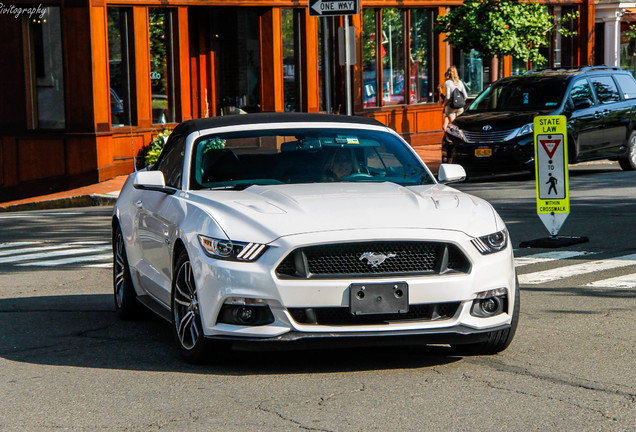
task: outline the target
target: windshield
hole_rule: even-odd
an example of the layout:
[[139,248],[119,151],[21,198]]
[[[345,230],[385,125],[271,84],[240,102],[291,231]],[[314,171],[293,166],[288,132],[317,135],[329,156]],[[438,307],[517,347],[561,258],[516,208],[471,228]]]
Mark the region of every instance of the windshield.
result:
[[357,182],[392,182],[402,185],[414,185],[435,183],[429,171],[400,139],[389,133],[380,131],[352,129],[317,129],[305,128],[249,131],[202,136],[195,142],[192,154],[191,189],[229,189],[244,188],[254,184],[265,185],[346,181]]
[[563,79],[556,79],[552,77],[542,77],[544,78],[503,80],[494,84],[482,93],[470,104],[468,111],[476,112],[493,111],[550,111],[556,109],[563,99],[567,82]]

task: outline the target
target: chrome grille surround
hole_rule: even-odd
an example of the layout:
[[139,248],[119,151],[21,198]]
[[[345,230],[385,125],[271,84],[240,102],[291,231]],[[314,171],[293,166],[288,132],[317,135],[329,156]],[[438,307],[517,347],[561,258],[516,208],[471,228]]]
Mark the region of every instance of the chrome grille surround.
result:
[[479,144],[484,143],[493,143],[506,141],[512,139],[517,131],[517,129],[498,131],[468,131],[463,129],[464,137],[465,135],[466,142]]
[[[293,251],[276,267],[276,275],[282,279],[296,279],[329,278],[341,279],[359,276],[367,277],[374,276],[434,275],[450,273],[468,273],[470,269],[470,261],[456,245],[450,243],[426,241],[374,241],[365,242],[329,244],[304,247]],[[368,255],[379,256],[378,260],[369,259]]]

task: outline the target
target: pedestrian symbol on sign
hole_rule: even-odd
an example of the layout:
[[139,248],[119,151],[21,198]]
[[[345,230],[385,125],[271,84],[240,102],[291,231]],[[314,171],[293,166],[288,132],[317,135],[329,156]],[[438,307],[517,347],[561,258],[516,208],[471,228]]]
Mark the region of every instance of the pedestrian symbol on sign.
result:
[[548,195],[550,195],[552,190],[554,190],[555,195],[559,194],[557,192],[556,185],[558,182],[557,178],[552,176],[551,172],[547,175],[549,176],[548,182],[547,180],[546,184],[549,184]]

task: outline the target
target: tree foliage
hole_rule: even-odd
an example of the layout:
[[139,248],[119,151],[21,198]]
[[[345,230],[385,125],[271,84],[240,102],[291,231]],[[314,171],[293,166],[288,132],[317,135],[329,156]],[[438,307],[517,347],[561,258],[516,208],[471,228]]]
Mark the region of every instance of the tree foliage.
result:
[[485,59],[507,56],[543,64],[546,60],[538,50],[549,45],[549,35],[556,31],[563,36],[573,36],[575,32],[563,25],[578,18],[578,12],[564,14],[559,21],[548,13],[547,7],[532,0],[527,1],[511,0],[465,0],[462,5],[451,9],[446,15],[439,16],[436,31],[447,34],[445,41],[465,52],[475,49]]

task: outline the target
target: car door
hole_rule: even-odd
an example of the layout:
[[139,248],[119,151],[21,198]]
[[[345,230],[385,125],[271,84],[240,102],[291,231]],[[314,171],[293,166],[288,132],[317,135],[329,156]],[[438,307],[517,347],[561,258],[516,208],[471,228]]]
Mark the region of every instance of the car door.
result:
[[601,158],[610,157],[619,154],[627,143],[628,136],[627,135],[630,122],[630,118],[631,104],[623,99],[611,74],[589,77],[601,109],[597,113],[601,121],[602,139],[597,145],[593,152],[596,157]]
[[[179,218],[179,197],[158,191],[146,191],[141,198],[135,202],[137,217],[137,229],[139,236],[139,245],[142,257],[140,261],[138,270],[142,279],[142,283],[147,292],[166,305],[170,304],[171,277],[172,271],[172,246],[171,242],[177,229],[176,222]],[[174,136],[166,145],[159,160],[153,169],[163,172],[167,186],[180,190],[184,161],[185,139]]]
[[[598,143],[602,138],[602,132],[600,128],[602,124],[602,119],[599,113],[601,109],[597,103],[590,84],[587,79],[583,77],[576,80],[571,87],[569,94],[571,112],[568,119],[568,128],[571,133],[571,138],[574,138],[574,142],[568,142],[568,146],[575,146],[569,150],[571,155],[573,153],[577,155],[577,160],[584,160],[590,157]],[[569,162],[575,162],[573,159]]]

